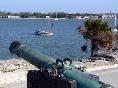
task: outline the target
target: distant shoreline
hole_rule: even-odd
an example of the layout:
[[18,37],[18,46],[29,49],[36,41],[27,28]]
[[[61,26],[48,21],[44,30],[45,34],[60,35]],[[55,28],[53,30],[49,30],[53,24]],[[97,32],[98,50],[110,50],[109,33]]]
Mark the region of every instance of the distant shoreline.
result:
[[67,18],[0,18],[1,19],[54,19],[52,20],[59,19],[69,19]]
[[[59,20],[63,20],[70,19],[68,18],[0,18],[1,19],[45,19],[43,20],[48,19],[55,20],[55,21]],[[85,18],[78,19],[72,18],[74,19],[70,18],[73,20],[73,19],[76,20],[85,20]],[[100,19],[102,18],[98,18],[96,19]],[[94,18],[93,17],[93,19],[94,19]],[[58,20],[56,20],[56,19],[57,19]]]

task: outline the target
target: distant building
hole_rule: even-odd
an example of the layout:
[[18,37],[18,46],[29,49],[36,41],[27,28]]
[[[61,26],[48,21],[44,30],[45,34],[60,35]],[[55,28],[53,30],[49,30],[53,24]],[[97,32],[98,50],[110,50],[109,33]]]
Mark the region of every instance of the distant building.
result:
[[20,18],[20,16],[16,16],[8,15],[8,18]]
[[114,19],[115,17],[115,15],[113,14],[108,16],[110,17],[108,18],[110,18]]
[[27,18],[36,18],[36,16],[30,16]]
[[84,19],[89,19],[91,17],[87,16],[84,16]]
[[100,18],[96,15],[97,16],[90,16],[91,19],[98,19]]
[[107,19],[108,17],[108,15],[104,14],[102,15],[102,19]]
[[46,16],[47,19],[52,18],[50,16]]
[[82,19],[82,17],[80,16],[76,16],[76,19]]
[[7,16],[5,15],[0,15],[0,18],[7,18]]

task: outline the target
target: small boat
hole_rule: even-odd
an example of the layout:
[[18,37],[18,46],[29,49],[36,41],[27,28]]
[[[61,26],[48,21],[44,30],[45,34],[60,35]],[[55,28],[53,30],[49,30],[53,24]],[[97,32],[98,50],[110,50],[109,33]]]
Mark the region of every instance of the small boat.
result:
[[36,35],[53,35],[53,32],[44,31],[38,30],[40,31],[36,31],[35,34]]
[[46,30],[39,30],[34,32],[35,35],[53,35],[55,33],[51,32],[52,27],[53,29],[53,23],[50,23],[50,20],[49,20],[47,28],[44,29]]

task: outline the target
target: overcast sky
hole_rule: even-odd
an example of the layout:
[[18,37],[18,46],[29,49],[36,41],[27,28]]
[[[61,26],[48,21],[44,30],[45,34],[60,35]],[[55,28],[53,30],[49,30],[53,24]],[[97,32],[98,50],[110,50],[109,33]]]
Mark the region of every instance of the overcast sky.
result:
[[0,11],[18,12],[30,11],[31,12],[46,12],[44,13],[53,12],[61,12],[76,13],[78,12],[83,13],[87,12],[94,13],[109,12],[110,12],[110,10],[113,12],[118,12],[118,0],[0,0],[1,1],[0,4]]

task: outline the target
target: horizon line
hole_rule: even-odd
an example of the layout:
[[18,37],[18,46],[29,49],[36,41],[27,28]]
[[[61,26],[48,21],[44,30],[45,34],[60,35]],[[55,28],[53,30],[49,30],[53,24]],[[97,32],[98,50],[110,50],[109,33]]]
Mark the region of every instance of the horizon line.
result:
[[76,13],[83,14],[106,14],[111,13],[118,14],[118,12],[111,12],[113,11],[106,12],[108,11],[104,12],[72,12],[60,11],[51,11],[47,12],[39,11],[8,11],[2,10],[4,11],[0,10],[0,12],[5,12],[9,13],[7,12],[16,13],[25,12],[36,13],[34,12],[39,13],[44,13],[48,14],[49,13],[53,13],[57,12],[58,13],[62,12],[72,14],[78,14]]

